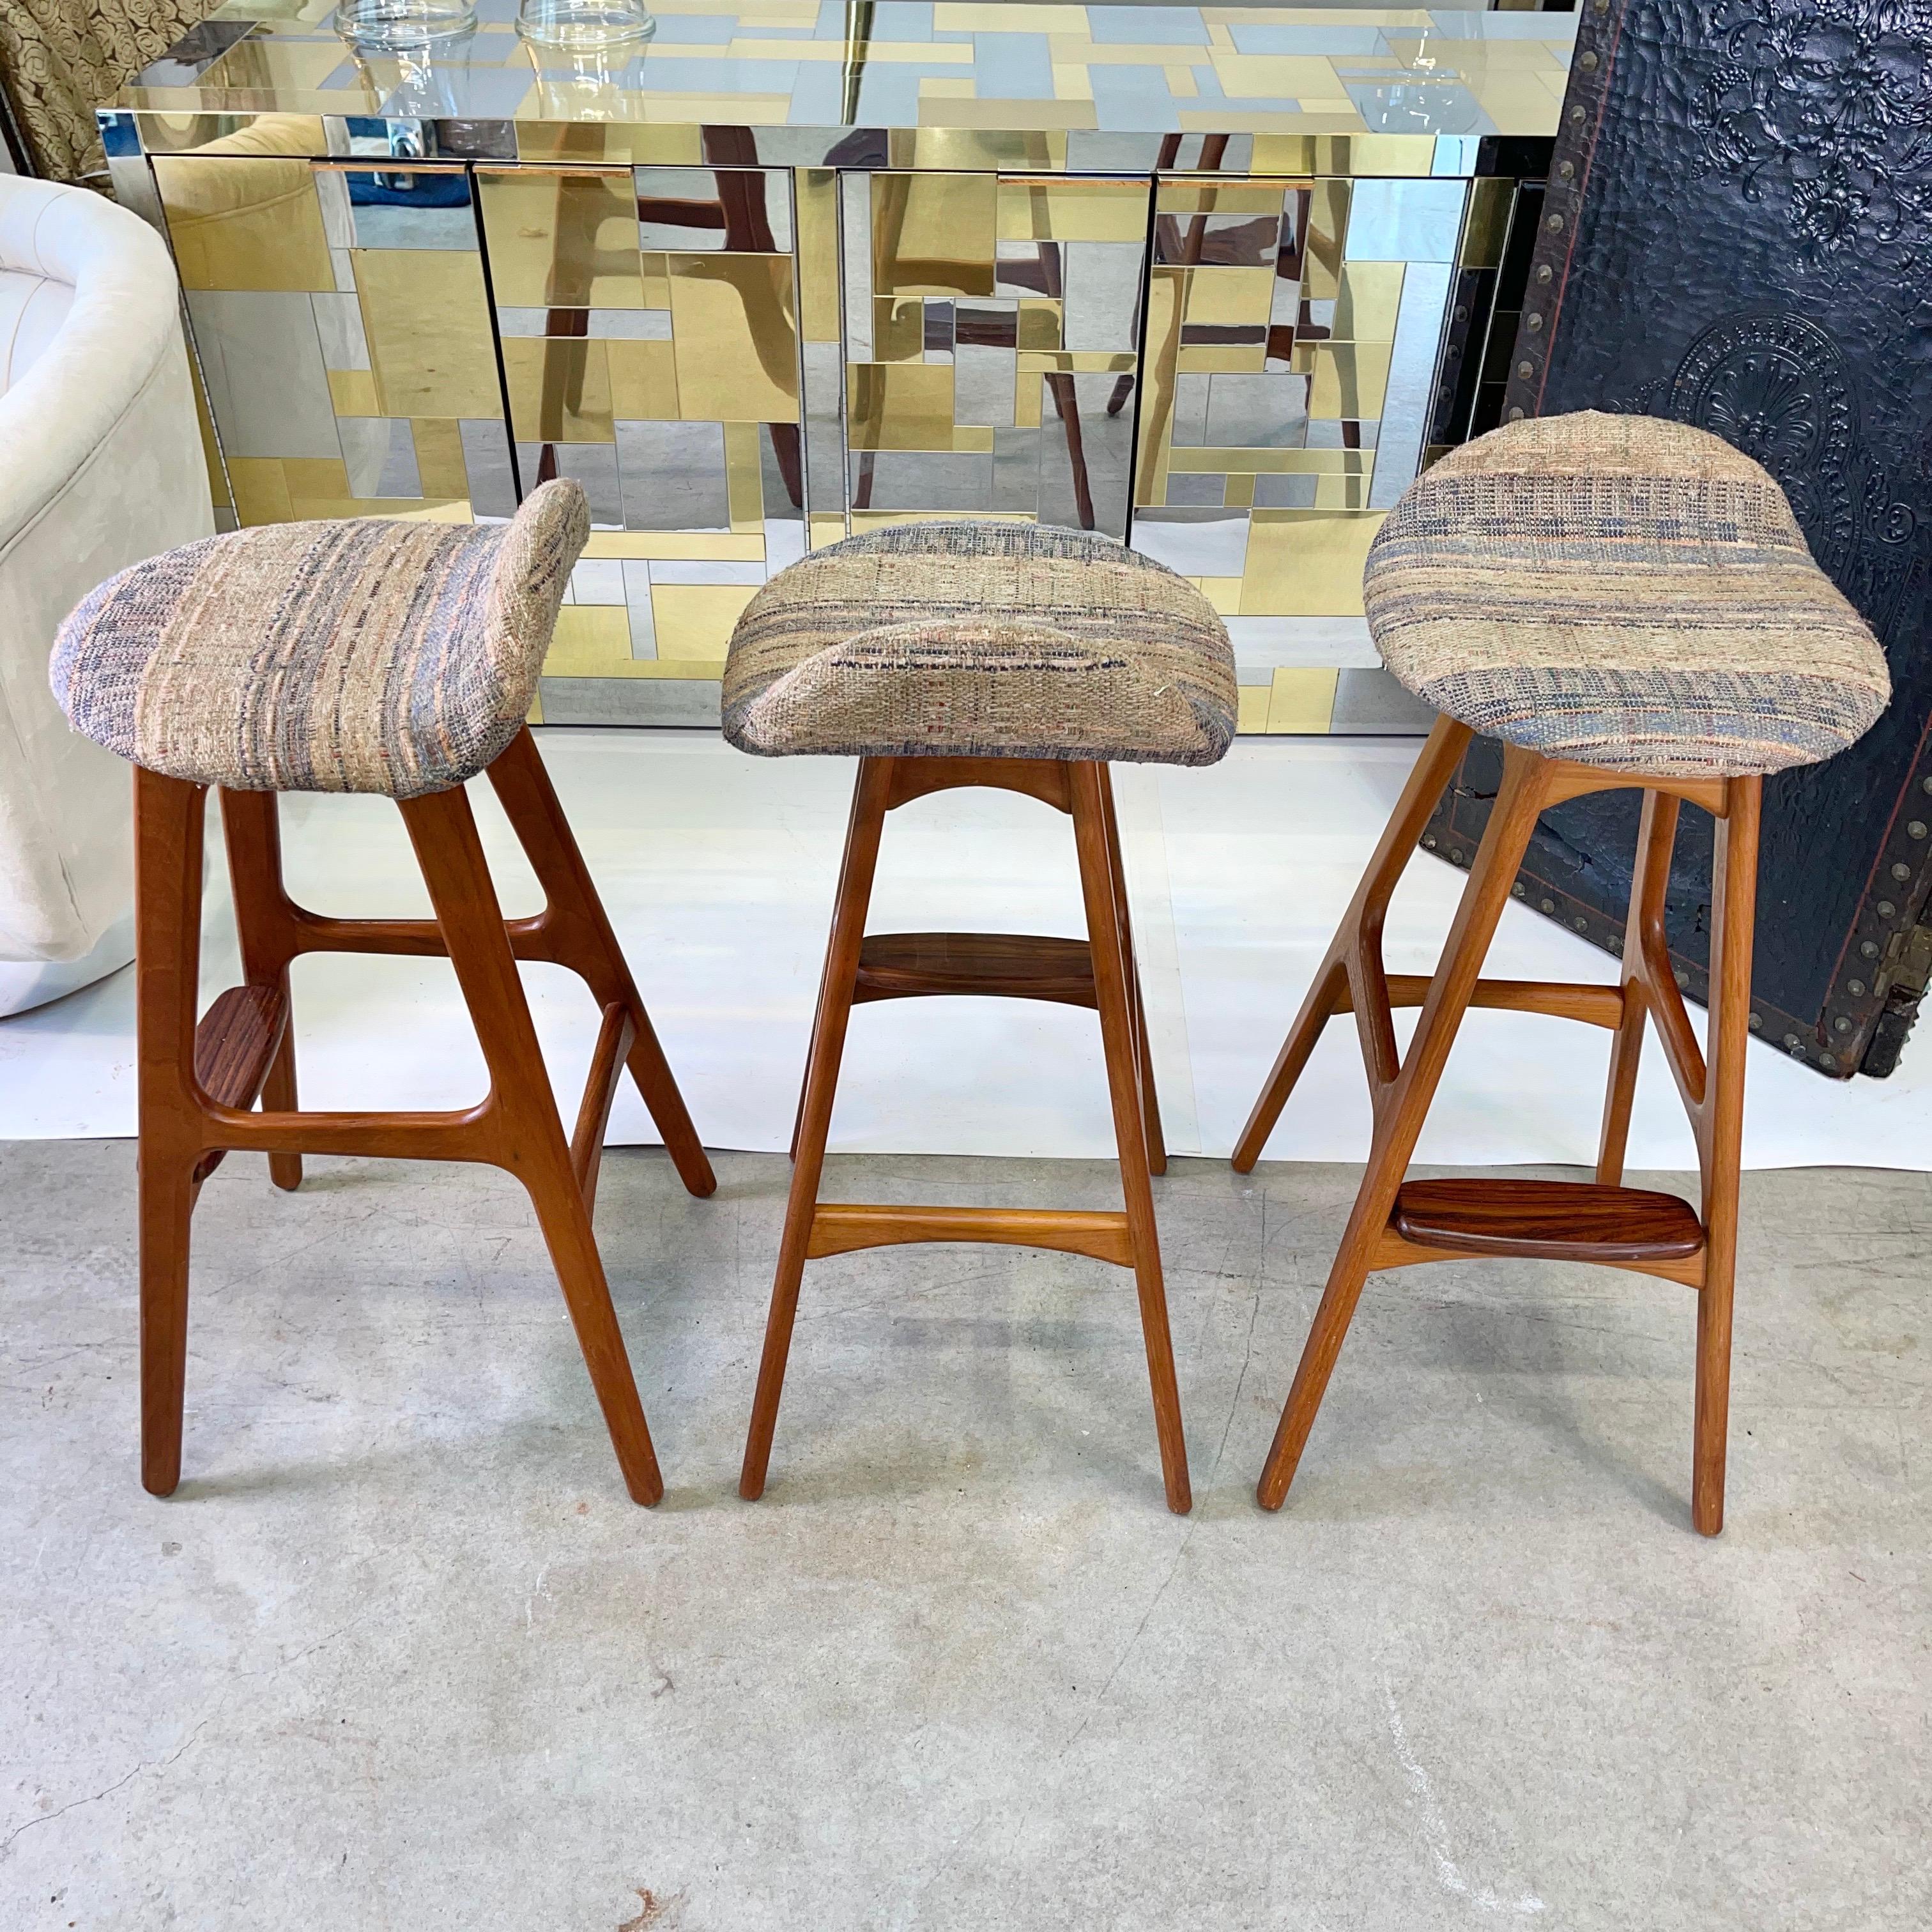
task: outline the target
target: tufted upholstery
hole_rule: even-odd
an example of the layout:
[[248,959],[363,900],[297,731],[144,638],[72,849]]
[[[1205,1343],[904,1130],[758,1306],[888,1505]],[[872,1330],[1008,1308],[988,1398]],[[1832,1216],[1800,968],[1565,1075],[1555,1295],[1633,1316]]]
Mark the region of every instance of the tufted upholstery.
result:
[[1882,652],[1862,620],[1813,560],[1782,491],[1762,468],[1713,435],[1669,421],[1586,412],[1514,423],[1448,454],[1408,488],[1371,544],[1364,585],[1368,621],[1388,668],[1421,698],[1480,732],[1545,753],[1622,770],[1672,776],[1732,776],[1770,772],[1826,759],[1862,736],[1884,709],[1891,686]]
[[482,770],[505,748],[526,718],[568,574],[590,532],[588,509],[580,485],[554,481],[537,490],[510,524],[478,527],[382,518],[269,525],[203,540],[125,571],[90,594],[62,628],[51,670],[55,692],[74,728],[124,758],[168,775],[240,790],[376,792],[404,799],[452,788]]
[[56,339],[72,308],[76,291],[70,284],[17,268],[0,267],[0,394],[23,378]]
[[752,753],[995,756],[1208,764],[1223,756],[1234,730],[1236,694],[1232,652],[1225,627],[1204,596],[1184,578],[1106,537],[1046,526],[963,518],[895,524],[827,546],[778,574],[751,600],[732,638],[723,679],[724,732],[731,742]]

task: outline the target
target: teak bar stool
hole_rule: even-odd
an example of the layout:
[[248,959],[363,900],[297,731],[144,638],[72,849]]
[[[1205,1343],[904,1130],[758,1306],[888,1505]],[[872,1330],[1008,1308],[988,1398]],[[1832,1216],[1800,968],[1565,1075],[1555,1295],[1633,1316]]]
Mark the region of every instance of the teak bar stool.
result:
[[[1780,488],[1762,468],[1709,434],[1668,422],[1587,412],[1513,424],[1444,457],[1406,492],[1371,544],[1364,584],[1368,621],[1388,669],[1442,713],[1236,1148],[1234,1167],[1250,1170],[1329,1018],[1354,1012],[1374,1102],[1369,1163],[1260,1480],[1258,1500],[1271,1510],[1283,1502],[1367,1274],[1415,1263],[1480,1256],[1590,1262],[1662,1276],[1698,1291],[1692,1514],[1699,1531],[1715,1535],[1722,1523],[1742,1118],[1762,774],[1829,758],[1876,720],[1890,692],[1883,654],[1856,612],[1815,564]],[[1595,1183],[1472,1180],[1406,1182],[1403,1178],[1462,1015],[1471,1005],[1544,1013],[1603,1026],[1614,1036]],[[1581,794],[1624,787],[1645,793],[1620,982],[1616,986],[1484,980],[1480,970],[1540,812]],[[1415,844],[1474,732],[1505,741],[1502,783],[1437,969],[1431,977],[1388,975],[1381,960],[1384,916]],[[1694,1128],[1702,1175],[1702,1205],[1619,1184],[1646,1022],[1652,1022]],[[1686,800],[1716,816],[1707,1042],[1700,1052],[1668,958],[1663,920],[1674,832]],[[1422,1009],[1407,1052],[1397,1054],[1392,1007]]]
[[[508,1168],[530,1190],[631,1496],[653,1504],[662,1484],[590,1223],[603,1136],[618,1078],[628,1066],[687,1188],[705,1196],[716,1181],[525,722],[565,585],[590,529],[580,487],[554,482],[536,490],[511,523],[485,528],[375,520],[265,526],[192,544],[124,572],[94,591],[67,621],[52,661],[54,689],[75,728],[135,764],[142,1481],[153,1494],[172,1493],[181,1472],[190,1216],[200,1184],[230,1150],[266,1152],[276,1185],[296,1187],[302,1153],[478,1161]],[[481,1102],[458,1112],[392,1113],[298,1112],[288,980],[291,960],[310,951],[448,957],[476,1024],[491,1082]],[[278,792],[374,792],[396,799],[430,893],[434,920],[350,920],[320,916],[290,902],[281,884]],[[519,958],[561,964],[585,979],[604,1012],[575,1131],[566,1139],[515,966]],[[244,979],[196,1021],[206,800],[219,788]],[[503,920],[463,784],[486,770],[547,896],[542,914]]]
[[[804,1264],[808,1259],[886,1244],[928,1241],[998,1243],[1085,1254],[1135,1271],[1168,1504],[1185,1513],[1192,1502],[1149,1180],[1165,1166],[1107,764],[1111,759],[1205,765],[1223,756],[1234,729],[1235,691],[1232,649],[1220,619],[1187,581],[1107,538],[1060,529],[988,520],[941,520],[890,526],[829,545],[778,574],[752,599],[733,636],[724,676],[724,730],[739,748],[760,754],[840,754],[861,759],[796,1133],[793,1180],[740,1487],[748,1500],[763,1492]],[[850,1009],[867,1000],[934,994],[994,994],[1096,1007],[1102,1028],[1126,1210],[1124,1214],[820,1204],[817,1197]],[[865,934],[865,922],[885,814],[926,794],[969,785],[1017,790],[1072,815],[1089,940],[956,933]]]

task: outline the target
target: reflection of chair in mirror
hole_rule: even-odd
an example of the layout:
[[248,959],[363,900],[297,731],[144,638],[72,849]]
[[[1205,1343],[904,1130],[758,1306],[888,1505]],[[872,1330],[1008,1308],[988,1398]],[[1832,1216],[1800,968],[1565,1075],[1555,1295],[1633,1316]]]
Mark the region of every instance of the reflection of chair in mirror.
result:
[[[1199,262],[1206,232],[1205,216],[1196,215],[1190,219],[1188,233],[1184,240],[1176,216],[1164,214],[1156,217],[1156,233],[1167,244],[1161,251],[1165,258],[1190,265]],[[1203,173],[1220,170],[1230,138],[1224,134],[1204,136],[1199,168]],[[1156,178],[1176,166],[1183,136],[1172,133],[1163,136],[1156,161]],[[1106,406],[1108,416],[1118,416],[1133,393],[1136,376],[1131,372],[1120,375]],[[1132,332],[1137,340],[1140,334],[1144,295],[1136,294]]]
[[[993,278],[982,289],[968,291],[954,286],[963,279],[961,264],[951,261],[908,260],[901,256],[900,242],[910,200],[910,184],[904,178],[888,176],[882,185],[874,257],[897,262],[903,281],[956,290],[955,342],[970,346],[1018,349],[1017,322],[1006,314],[971,311],[968,305],[976,295],[984,299],[992,296]],[[1074,379],[1068,372],[1047,372],[1042,378],[1066,438],[1078,527],[1090,532],[1096,528],[1096,516]],[[994,272],[998,282],[1033,290],[1064,304],[1066,290],[1060,242],[1043,239],[1034,241],[1033,260],[1000,260]],[[862,511],[872,506],[876,473],[876,448],[860,449],[852,507]],[[1132,383],[1131,374],[1121,377],[1128,389],[1115,391],[1123,402]],[[1118,404],[1109,403],[1108,414],[1118,414]],[[878,423],[866,424],[876,434]]]
[[[590,369],[590,288],[601,277],[634,278],[639,256],[636,228],[616,247],[604,246],[599,236],[611,218],[607,205],[590,196],[568,192],[560,182],[554,214],[554,260],[570,268],[568,292],[585,298],[567,304],[553,301],[545,311],[544,334],[550,342],[584,342],[587,347],[572,355],[551,350],[543,362],[540,421],[556,424],[579,412]],[[634,197],[634,220],[639,226],[689,230],[694,237],[719,236],[726,255],[786,255],[790,250],[773,231],[765,199],[770,171],[758,169],[754,148],[746,130],[719,128],[704,130],[705,167],[677,170],[694,176],[708,171],[717,192],[709,197],[640,194]],[[796,393],[796,323],[776,290],[761,291],[746,284],[743,298],[764,304],[764,312],[749,315],[748,333],[764,374],[776,387]],[[783,488],[794,509],[802,509],[804,500],[800,433],[796,422],[773,422],[765,424]],[[526,488],[560,474],[556,446],[540,441],[536,476],[524,478]],[[686,272],[702,274],[704,256],[698,254]]]
[[[754,142],[750,130],[713,126],[704,130],[704,152],[718,192],[712,200],[639,196],[636,207],[639,223],[722,232],[726,253],[766,254],[782,252],[772,227],[766,200],[766,175],[758,170]],[[780,388],[796,385],[796,371],[784,358],[795,355],[796,328],[787,317],[782,328],[752,326],[751,336],[764,371]],[[801,509],[804,502],[800,426],[796,422],[768,424],[775,460],[791,506]]]

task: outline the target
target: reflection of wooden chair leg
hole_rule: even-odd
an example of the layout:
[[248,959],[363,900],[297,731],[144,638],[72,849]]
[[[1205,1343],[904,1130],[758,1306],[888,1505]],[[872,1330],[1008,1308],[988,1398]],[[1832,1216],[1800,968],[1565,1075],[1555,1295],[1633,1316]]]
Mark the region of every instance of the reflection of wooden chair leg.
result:
[[[1048,374],[1044,379],[1064,431],[1079,528],[1091,531],[1096,525],[1074,377],[1068,372]],[[1036,247],[1040,283],[1045,294],[1064,304],[1064,280],[1058,243],[1042,241]]]
[[[861,764],[805,1084],[788,1210],[740,1483],[741,1495],[754,1499],[764,1490],[804,1266],[808,1259],[880,1245],[917,1241],[986,1241],[1083,1253],[1134,1269],[1168,1504],[1183,1513],[1192,1502],[1149,1177],[1161,1161],[1140,1000],[1105,766],[1026,759],[866,758]],[[1125,1212],[1102,1213],[822,1204],[818,1198],[838,1072],[852,1006],[880,999],[975,992],[1094,1006],[1100,1018],[1123,1182]],[[866,910],[886,813],[918,797],[964,784],[1018,790],[1072,814],[1090,937],[1085,941],[981,934],[864,934]]]
[[[460,788],[399,802],[436,912],[434,920],[340,920],[310,912],[290,899],[282,882],[274,795],[222,793],[244,978],[196,1020],[205,789],[142,769],[136,772],[143,1481],[157,1495],[170,1492],[180,1476],[190,1219],[200,1184],[231,1150],[266,1153],[278,1185],[298,1184],[301,1153],[481,1161],[514,1172],[530,1194],[629,1492],[639,1502],[655,1502],[662,1486],[590,1222],[604,1127],[616,1082],[629,1067],[688,1189],[707,1194],[716,1184],[589,876],[526,731],[489,772],[548,896],[544,911],[527,920],[502,920],[466,794]],[[296,1106],[287,991],[290,962],[318,950],[449,958],[470,1011],[491,1078],[488,1095],[475,1106],[446,1112],[303,1112]],[[517,970],[519,958],[568,966],[588,983],[604,1013],[574,1133],[566,1140]]]
[[[1470,736],[1467,728],[1444,718],[1432,734],[1238,1145],[1234,1166],[1250,1169],[1328,1018],[1353,1011],[1374,1100],[1374,1125],[1368,1164],[1258,1487],[1263,1506],[1278,1508],[1286,1497],[1367,1275],[1378,1270],[1470,1256],[1569,1259],[1632,1270],[1686,1284],[1699,1293],[1692,1516],[1699,1531],[1714,1535],[1722,1526],[1731,1318],[1760,780],[1638,777],[1506,748],[1504,780],[1441,959],[1433,976],[1387,975],[1381,962],[1382,926],[1396,882]],[[1603,1026],[1614,1036],[1597,1179],[1585,1184],[1484,1179],[1408,1183],[1405,1174],[1464,1012],[1472,1006],[1538,1012]],[[1482,979],[1481,964],[1540,812],[1568,798],[1634,784],[1646,792],[1620,986]],[[1668,958],[1662,915],[1678,802],[1688,798],[1718,818],[1707,1048],[1700,1052]],[[1702,1178],[1700,1205],[1620,1184],[1639,1052],[1646,1021],[1653,1023],[1696,1135]],[[1397,1054],[1391,1009],[1421,1007],[1407,1052]]]
[[804,501],[800,434],[797,424],[777,423],[769,425],[775,458],[788,500],[794,508],[802,508]]
[[1054,400],[1057,415],[1064,427],[1078,518],[1081,529],[1092,531],[1096,525],[1073,376],[1058,372],[1047,375],[1045,380]]

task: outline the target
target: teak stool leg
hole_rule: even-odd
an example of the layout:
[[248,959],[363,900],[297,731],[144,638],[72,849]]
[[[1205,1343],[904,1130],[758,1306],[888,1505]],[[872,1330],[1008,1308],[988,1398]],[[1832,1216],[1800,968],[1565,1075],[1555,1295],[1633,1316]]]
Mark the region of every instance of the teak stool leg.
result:
[[400,809],[491,1076],[495,1162],[517,1174],[530,1194],[629,1494],[645,1505],[659,1500],[663,1485],[581,1191],[466,794],[460,788],[401,802]]
[[188,1072],[194,1061],[206,794],[201,787],[136,768],[135,776],[137,1058],[139,1067],[138,1186],[142,1484],[151,1494],[168,1496],[178,1484],[182,1454],[191,1220],[200,1144]]
[[547,897],[547,910],[537,922],[544,926],[551,956],[584,978],[602,1007],[622,1007],[634,1031],[626,1064],[687,1191],[701,1198],[715,1192],[716,1180],[534,740],[526,728],[488,769],[488,776]]
[[[1502,784],[1408,1050],[1397,1066],[1385,993],[1376,999],[1367,982],[1380,978],[1380,925],[1390,891],[1372,890],[1393,860],[1396,874],[1408,851],[1381,850],[1357,902],[1363,916],[1337,945],[1346,961],[1371,1071],[1375,1124],[1368,1165],[1283,1411],[1256,1493],[1263,1508],[1279,1509],[1288,1490],[1443,1069],[1547,792],[1544,762],[1511,746],[1506,753]],[[1406,826],[1419,801],[1406,791],[1393,826]]]
[[1622,1178],[1631,1111],[1648,1014],[1646,963],[1654,951],[1667,958],[1664,918],[1680,802],[1675,796],[1648,790],[1644,794],[1625,933],[1622,983],[1624,1010],[1613,1036],[1596,1174],[1600,1185],[1618,1186]]
[[1071,806],[1138,1297],[1168,1504],[1176,1514],[1191,1509],[1191,1490],[1149,1174],[1153,1132],[1142,1104],[1147,1088],[1137,982],[1125,940],[1126,914],[1118,848],[1102,767],[1082,761],[1069,767]]
[[[295,925],[285,910],[288,904],[283,877],[278,800],[274,794],[223,790],[220,802],[242,964],[247,983],[276,988],[285,1016],[281,1038],[262,1084],[262,1103],[268,1112],[294,1112],[298,1106],[292,1004],[290,998],[289,965],[298,948]],[[277,1186],[292,1192],[302,1180],[302,1158],[298,1152],[280,1149],[268,1155],[271,1179]]]
[[1117,911],[1119,942],[1128,977],[1133,1054],[1145,1125],[1148,1162],[1154,1175],[1165,1174],[1167,1165],[1140,978],[1132,936],[1128,896],[1110,770],[1104,764],[1097,766],[1108,850],[1111,894]]
[[[1252,1171],[1329,1018],[1348,1007],[1346,994],[1357,958],[1365,956],[1380,970],[1382,932],[1390,902],[1425,827],[1473,734],[1467,727],[1444,716],[1435,725],[1330,945],[1315,974],[1308,993],[1234,1150],[1232,1165],[1240,1173]],[[1376,1057],[1393,1058],[1393,1039],[1374,1043]],[[1364,1024],[1363,1004],[1357,1003],[1358,1024]],[[1365,1053],[1371,1042],[1364,1032]]]
[[811,1238],[840,1063],[854,998],[868,910],[892,779],[892,760],[870,758],[862,761],[851,808],[818,1009],[814,1026],[797,1125],[787,1213],[740,1478],[740,1493],[746,1500],[757,1500],[764,1488],[803,1269]]
[[1745,1056],[1748,1052],[1762,780],[1754,776],[1728,781],[1726,813],[1716,822],[1708,1028],[1708,1069],[1703,1098],[1694,1113],[1702,1172],[1701,1216],[1706,1230],[1704,1280],[1698,1298],[1692,1514],[1695,1527],[1706,1536],[1719,1534],[1724,1520],[1734,1281],[1737,1244]]

